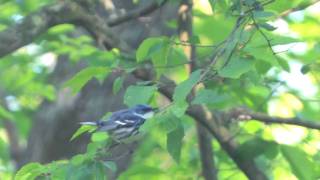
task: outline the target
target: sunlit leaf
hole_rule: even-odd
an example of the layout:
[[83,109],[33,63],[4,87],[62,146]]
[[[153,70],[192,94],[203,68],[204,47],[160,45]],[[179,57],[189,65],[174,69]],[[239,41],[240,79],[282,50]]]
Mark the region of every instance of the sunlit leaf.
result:
[[178,102],[174,102],[172,106],[171,105],[170,109],[172,112],[176,117],[180,117],[184,115],[189,105],[186,101],[176,101]]
[[190,42],[192,44],[199,44],[200,43],[200,39],[199,36],[194,36],[196,35],[192,36],[191,36],[189,41],[187,42]]
[[96,132],[92,134],[91,139],[93,142],[97,142],[106,141],[108,139],[108,135],[107,132]]
[[98,127],[94,126],[86,125],[82,125],[81,127],[77,129],[77,130],[73,135],[70,140],[71,141],[73,140],[82,134],[86,132],[91,132],[93,131]]
[[152,53],[156,52],[159,48],[160,50],[162,45],[163,39],[160,37],[150,37],[152,38],[145,39],[140,45],[136,53],[136,58],[138,62],[140,62],[146,60],[151,57]]
[[32,180],[36,178],[37,177],[42,174],[45,169],[46,168],[39,163],[35,163],[33,162],[25,165],[17,172],[15,176],[15,180]]
[[62,25],[57,25],[53,27],[48,30],[48,33],[54,35],[61,35],[59,34],[70,32],[74,30],[74,26],[70,24],[60,24]]
[[201,73],[201,70],[196,70],[198,71],[193,72],[188,79],[177,85],[177,87],[175,89],[173,96],[173,100],[176,101],[183,101],[185,100],[187,96],[195,85],[199,82]]
[[83,163],[86,159],[86,156],[82,154],[80,154],[73,156],[71,159],[71,163],[74,165],[79,165]]
[[312,162],[308,157],[308,156],[305,152],[298,148],[284,145],[281,145],[281,151],[283,155],[286,159],[290,165],[291,168],[293,172],[297,177],[299,179],[308,180],[312,180],[316,179],[315,168],[314,164]]

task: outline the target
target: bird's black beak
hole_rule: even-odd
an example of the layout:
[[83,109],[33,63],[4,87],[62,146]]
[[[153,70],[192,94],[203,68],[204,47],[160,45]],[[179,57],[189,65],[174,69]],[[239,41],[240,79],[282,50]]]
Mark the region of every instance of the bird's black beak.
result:
[[159,108],[152,108],[153,112],[157,113],[159,110]]

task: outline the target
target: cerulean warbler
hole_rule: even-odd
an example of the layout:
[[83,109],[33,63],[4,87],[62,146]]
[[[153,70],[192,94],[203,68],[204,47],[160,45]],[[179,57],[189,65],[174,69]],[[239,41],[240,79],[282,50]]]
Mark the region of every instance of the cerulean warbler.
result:
[[139,134],[139,129],[140,127],[146,120],[147,119],[152,117],[157,109],[158,108],[153,108],[147,105],[137,105],[133,107],[132,108],[120,110],[112,113],[112,114],[106,121],[102,120],[101,120],[94,122],[82,122],[79,124],[86,125],[90,125],[97,126],[97,130],[100,131],[107,131],[113,140],[117,141],[118,142],[122,142],[126,139]]

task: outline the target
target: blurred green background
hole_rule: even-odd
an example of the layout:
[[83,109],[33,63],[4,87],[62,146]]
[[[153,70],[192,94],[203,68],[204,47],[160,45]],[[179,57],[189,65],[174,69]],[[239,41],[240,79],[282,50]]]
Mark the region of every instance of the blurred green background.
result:
[[[268,123],[252,120],[242,120],[229,116],[234,108],[243,108],[262,113],[269,117],[296,118],[300,121],[320,123],[320,60],[320,3],[314,0],[270,1],[242,0],[193,0],[193,9],[188,12],[192,21],[187,21],[193,31],[187,40],[181,39],[178,29],[183,29],[183,23],[178,18],[183,3],[188,1],[177,0],[163,1],[132,0],[70,1],[38,0],[0,0],[0,179],[13,179],[18,170],[24,167],[15,179],[33,179],[38,176],[45,179],[141,179],[209,179],[202,173],[209,170],[218,179],[248,179],[247,175],[238,166],[217,140],[209,132],[206,143],[213,152],[208,159],[213,159],[214,169],[204,170],[201,164],[196,121],[185,109],[199,103],[210,111],[237,144],[234,155],[242,162],[250,161],[269,179],[296,179],[311,180],[320,178],[320,129],[277,123]],[[130,144],[133,154],[127,154],[128,146],[120,147],[119,153],[125,156],[108,161],[95,160],[92,154],[105,144],[103,135],[90,139],[90,132],[70,141],[70,137],[78,130],[80,121],[95,121],[111,112],[139,103],[149,104],[165,109],[144,125],[142,131],[146,134],[140,142]],[[70,16],[74,12],[65,8],[65,15],[56,16],[53,9],[69,4],[79,4],[90,13],[101,18],[101,22],[88,23]],[[151,4],[161,5],[150,12],[115,25],[110,22],[123,14],[144,8]],[[98,30],[102,22],[109,24],[113,39],[120,39],[122,43],[101,46],[110,34],[100,35],[89,30]],[[177,97],[171,102],[160,89],[172,86],[161,81],[161,76],[165,76],[179,85],[174,92]],[[192,75],[187,67],[190,55],[186,49],[193,46],[195,50],[193,54],[197,65]],[[194,89],[195,97],[187,104],[183,94],[188,94],[196,83],[201,83]],[[209,68],[210,72],[200,82],[191,80],[201,77],[195,70],[204,71]],[[140,67],[154,72],[139,78]],[[243,16],[243,23],[232,33],[238,18]],[[213,67],[208,66],[222,49],[222,53]],[[33,22],[25,25],[22,29],[15,31],[24,21]],[[17,48],[10,52],[3,50],[17,44]],[[60,22],[51,24],[56,18],[63,18]],[[37,33],[34,38],[26,30]]]

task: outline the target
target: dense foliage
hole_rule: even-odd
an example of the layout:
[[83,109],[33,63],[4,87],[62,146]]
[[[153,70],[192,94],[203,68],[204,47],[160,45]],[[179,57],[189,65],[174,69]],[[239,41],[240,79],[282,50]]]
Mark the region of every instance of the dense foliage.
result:
[[[77,96],[90,81],[98,81],[102,84],[116,74],[110,89],[115,96],[121,91],[125,91],[122,101],[128,108],[138,104],[149,104],[160,107],[161,111],[152,119],[147,121],[141,129],[142,134],[146,134],[133,154],[128,169],[120,172],[119,179],[141,179],[147,177],[153,179],[197,179],[205,171],[216,172],[217,179],[247,179],[251,174],[241,167],[241,163],[254,167],[269,179],[294,179],[311,180],[320,178],[320,143],[319,139],[320,135],[318,121],[320,117],[319,81],[320,23],[320,4],[312,0],[273,1],[241,0],[201,0],[193,2],[192,21],[188,22],[193,31],[186,40],[181,38],[181,34],[151,36],[140,42],[137,48],[129,48],[121,44],[113,47],[102,48],[98,37],[81,31],[81,22],[56,24],[37,36],[31,43],[11,53],[1,54],[0,67],[0,179],[34,179],[38,177],[46,179],[106,179],[108,175],[117,172],[117,166],[108,150],[109,138],[106,132],[95,132],[90,126],[82,126],[69,137],[69,142],[75,141],[85,133],[89,133],[91,138],[86,150],[80,154],[74,154],[70,159],[62,157],[50,163],[28,162],[17,170],[12,150],[15,146],[11,134],[11,126],[15,127],[19,146],[27,146],[31,127],[35,125],[32,119],[43,103],[55,103],[61,90],[71,90],[70,96]],[[65,2],[46,0],[10,1],[0,0],[0,29],[4,35],[6,29],[20,23],[30,16],[46,7]],[[61,85],[54,85],[51,77],[58,59],[64,55],[72,65],[83,64],[82,68]],[[205,126],[210,146],[215,170],[202,168],[197,135],[198,125]],[[171,31],[176,32],[182,26],[176,16],[163,25]],[[206,111],[210,116],[204,122],[196,118],[196,108]],[[162,8],[173,6],[178,7],[182,0],[172,0],[164,2],[160,0],[156,3],[167,3]],[[139,80],[134,84],[125,87],[126,78],[134,76]],[[230,152],[225,148],[229,142],[235,144]],[[134,2],[134,6],[145,5],[140,0]],[[153,71],[146,76],[139,71]],[[303,123],[292,123],[280,122],[285,120]],[[106,110],[104,119],[111,113]],[[98,2],[81,0],[93,4]],[[22,35],[14,38],[26,38]],[[209,126],[212,120],[214,127]],[[0,44],[0,49],[6,46]],[[191,46],[195,52],[190,51]]]

